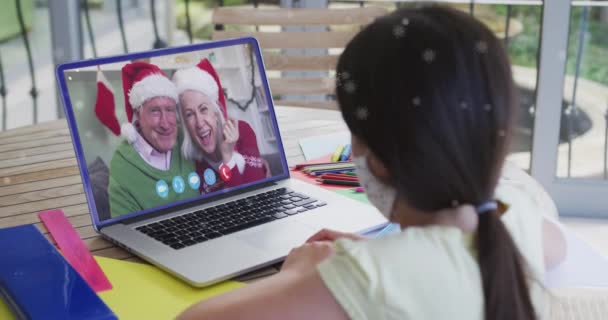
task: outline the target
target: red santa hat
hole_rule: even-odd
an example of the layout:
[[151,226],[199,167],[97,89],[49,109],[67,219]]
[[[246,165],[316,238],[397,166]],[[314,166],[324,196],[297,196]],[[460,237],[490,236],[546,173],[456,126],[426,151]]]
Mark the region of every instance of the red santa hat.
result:
[[177,105],[178,99],[178,94],[175,86],[171,81],[158,66],[145,62],[139,61],[125,65],[122,69],[122,76],[123,88],[125,99],[125,106],[128,122],[121,125],[121,133],[131,144],[137,139],[137,132],[132,124],[134,111],[138,109],[147,101],[155,97],[167,97],[173,99]]
[[119,122],[116,116],[115,109],[114,92],[111,85],[99,67],[98,66],[97,79],[97,93],[95,105],[95,113],[100,122],[110,130],[117,136],[120,135],[121,130]]
[[202,60],[195,66],[190,67],[177,70],[173,75],[172,79],[176,86],[178,94],[180,94],[187,90],[191,90],[203,93],[214,101],[218,102],[220,110],[225,120],[227,116],[226,102],[222,87],[217,73],[215,69],[211,64],[207,58]]

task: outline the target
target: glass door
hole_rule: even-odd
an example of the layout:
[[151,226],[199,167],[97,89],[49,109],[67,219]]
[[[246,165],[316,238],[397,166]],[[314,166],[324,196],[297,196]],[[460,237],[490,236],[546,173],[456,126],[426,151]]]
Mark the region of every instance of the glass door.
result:
[[561,215],[577,216],[608,217],[608,169],[607,165],[608,147],[608,1],[587,1],[551,0],[544,3],[542,26],[536,116],[534,129],[531,174],[545,186],[556,202]]

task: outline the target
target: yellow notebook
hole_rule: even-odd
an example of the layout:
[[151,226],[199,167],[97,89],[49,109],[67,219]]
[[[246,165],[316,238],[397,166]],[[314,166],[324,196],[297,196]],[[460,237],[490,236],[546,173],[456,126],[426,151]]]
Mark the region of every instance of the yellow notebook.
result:
[[[99,295],[121,320],[138,319],[173,319],[181,312],[194,303],[237,288],[243,286],[243,283],[228,281],[202,289],[194,288],[151,265],[130,262],[100,257],[95,258],[113,286],[112,290],[99,293]],[[11,320],[15,319],[8,309],[3,300],[0,298],[0,319]]]

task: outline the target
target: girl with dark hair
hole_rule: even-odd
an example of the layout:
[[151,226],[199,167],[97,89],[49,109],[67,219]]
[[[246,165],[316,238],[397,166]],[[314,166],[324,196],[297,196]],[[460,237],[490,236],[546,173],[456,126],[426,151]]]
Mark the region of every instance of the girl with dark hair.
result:
[[546,315],[541,287],[545,266],[554,263],[560,252],[543,260],[544,245],[551,234],[556,238],[552,246],[564,246],[559,234],[546,232],[556,227],[543,221],[543,214],[552,209],[551,200],[543,201],[543,190],[507,177],[503,168],[513,129],[517,100],[509,62],[501,43],[488,28],[467,14],[443,6],[400,10],[377,20],[360,32],[347,46],[338,63],[336,93],[343,116],[352,134],[353,154],[358,174],[370,200],[387,218],[402,225],[402,232],[385,238],[367,240],[356,235],[324,230],[312,237],[307,244],[292,251],[277,275],[225,295],[195,305],[182,315],[182,319],[496,319],[539,319]]

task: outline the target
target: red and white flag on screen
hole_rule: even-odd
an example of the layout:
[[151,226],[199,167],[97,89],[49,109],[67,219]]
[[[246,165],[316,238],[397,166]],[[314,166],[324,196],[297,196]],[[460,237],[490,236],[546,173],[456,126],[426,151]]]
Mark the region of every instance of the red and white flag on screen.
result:
[[111,85],[100,69],[98,69],[97,76],[97,93],[95,105],[95,113],[100,122],[113,132],[117,137],[121,132],[121,128],[115,112],[115,105],[114,92]]

